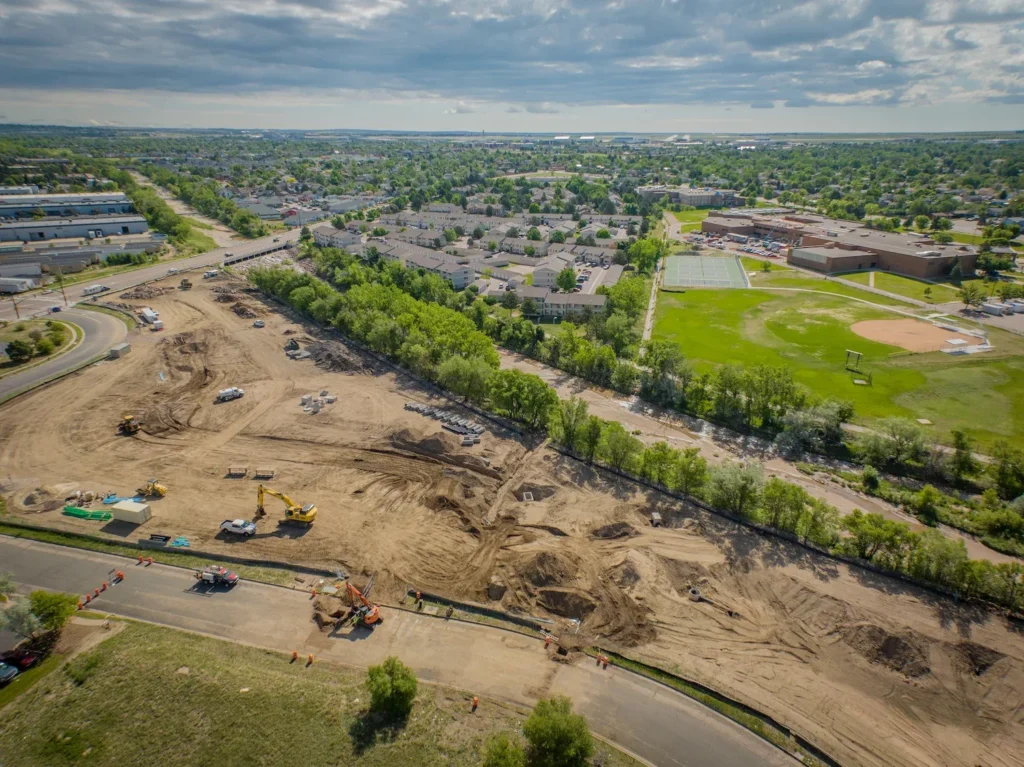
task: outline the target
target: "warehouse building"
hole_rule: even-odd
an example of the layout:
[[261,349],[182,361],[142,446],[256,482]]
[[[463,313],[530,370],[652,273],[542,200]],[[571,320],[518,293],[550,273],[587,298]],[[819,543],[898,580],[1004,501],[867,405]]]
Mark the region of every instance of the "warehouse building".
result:
[[36,287],[36,283],[32,279],[24,278],[16,278],[0,277],[0,293],[5,294],[14,294],[28,291]]
[[62,219],[46,219],[24,220],[0,223],[0,241],[39,241],[62,238],[79,238],[96,239],[120,235],[141,234],[148,231],[148,225],[144,216],[134,215],[125,216],[105,216]]
[[135,212],[131,200],[122,191],[101,193],[71,194],[22,194],[0,195],[0,218],[18,218],[38,216],[40,211],[46,216],[87,216],[127,214]]

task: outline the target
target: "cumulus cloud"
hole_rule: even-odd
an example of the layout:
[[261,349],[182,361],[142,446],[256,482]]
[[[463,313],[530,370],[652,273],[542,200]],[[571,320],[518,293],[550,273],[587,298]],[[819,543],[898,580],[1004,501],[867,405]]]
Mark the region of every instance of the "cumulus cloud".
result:
[[975,101],[1018,103],[1024,57],[1024,5],[1018,0],[779,0],[768,10],[760,0],[594,2],[590,0],[493,0],[484,7],[476,0],[220,0],[211,4],[187,0],[63,0],[0,0],[0,65],[7,88],[78,91],[177,92],[221,97],[284,91],[304,93],[377,92],[389,99],[429,98],[455,104],[445,114],[480,112],[486,103],[513,104],[530,114],[552,114],[567,106],[620,105],[861,105],[960,102],[948,94],[971,94]]
[[444,110],[443,115],[467,114],[474,113],[476,110],[469,104],[460,101],[453,107]]

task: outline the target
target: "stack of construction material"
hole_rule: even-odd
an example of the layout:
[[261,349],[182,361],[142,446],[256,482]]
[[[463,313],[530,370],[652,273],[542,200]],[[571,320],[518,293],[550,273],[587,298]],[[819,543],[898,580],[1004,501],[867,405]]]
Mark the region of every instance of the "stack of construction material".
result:
[[446,410],[432,406],[411,402],[405,404],[405,409],[433,418],[442,422],[442,427],[462,437],[462,446],[469,446],[480,443],[480,437],[485,431],[483,426],[473,421]]

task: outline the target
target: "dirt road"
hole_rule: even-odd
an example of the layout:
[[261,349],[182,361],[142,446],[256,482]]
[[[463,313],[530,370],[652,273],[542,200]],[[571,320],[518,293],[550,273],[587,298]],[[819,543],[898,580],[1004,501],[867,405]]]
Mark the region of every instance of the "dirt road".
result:
[[213,239],[219,247],[229,247],[246,239],[219,221],[208,217],[199,212],[186,203],[174,197],[165,189],[138,172],[129,171],[139,185],[152,188],[172,209],[176,213],[196,220],[212,228],[201,230]]
[[338,636],[323,635],[314,625],[307,593],[247,582],[232,589],[207,596],[191,591],[196,582],[188,570],[158,565],[140,568],[123,558],[0,536],[0,557],[20,584],[75,593],[107,578],[109,569],[124,569],[127,580],[104,593],[90,608],[288,653],[293,650],[342,665],[366,667],[395,654],[422,679],[529,706],[542,696],[569,694],[596,732],[661,767],[708,767],[750,764],[791,767],[798,763],[740,726],[670,689],[620,669],[599,670],[588,658],[571,665],[553,661],[541,641],[499,629],[383,608],[384,622],[374,631]]

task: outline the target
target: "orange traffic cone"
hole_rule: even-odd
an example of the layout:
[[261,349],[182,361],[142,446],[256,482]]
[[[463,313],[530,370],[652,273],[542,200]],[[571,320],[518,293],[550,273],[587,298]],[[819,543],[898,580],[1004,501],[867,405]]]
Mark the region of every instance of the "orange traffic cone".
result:
[[314,655],[311,653],[309,653],[308,658],[308,665],[312,665],[314,661]]
[[108,583],[104,580],[101,584],[101,591],[106,591],[108,587]]
[[473,696],[472,701],[472,711],[476,711],[478,707],[479,703],[479,700],[477,696]]
[[293,650],[291,655],[292,657],[292,662],[293,662],[297,661],[298,657],[298,652]]
[[140,555],[138,557],[138,563],[139,565],[143,564],[144,560],[144,556]]

